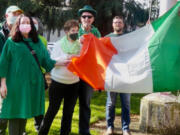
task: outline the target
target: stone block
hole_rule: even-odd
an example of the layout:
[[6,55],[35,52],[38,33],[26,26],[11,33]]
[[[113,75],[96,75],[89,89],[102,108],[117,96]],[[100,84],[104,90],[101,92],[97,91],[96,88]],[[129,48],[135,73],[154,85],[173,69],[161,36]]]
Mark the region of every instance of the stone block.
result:
[[157,133],[165,135],[180,135],[180,104],[177,100],[177,97],[171,94],[153,93],[143,97],[141,100],[140,113],[140,127],[139,125],[140,131],[148,133]]

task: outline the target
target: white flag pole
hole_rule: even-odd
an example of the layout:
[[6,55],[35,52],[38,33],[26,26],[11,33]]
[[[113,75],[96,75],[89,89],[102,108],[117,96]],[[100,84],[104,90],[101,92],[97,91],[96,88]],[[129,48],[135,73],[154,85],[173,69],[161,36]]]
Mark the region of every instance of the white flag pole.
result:
[[149,0],[148,7],[149,5],[149,16],[148,21],[150,21],[151,17],[151,12],[152,4],[152,0]]

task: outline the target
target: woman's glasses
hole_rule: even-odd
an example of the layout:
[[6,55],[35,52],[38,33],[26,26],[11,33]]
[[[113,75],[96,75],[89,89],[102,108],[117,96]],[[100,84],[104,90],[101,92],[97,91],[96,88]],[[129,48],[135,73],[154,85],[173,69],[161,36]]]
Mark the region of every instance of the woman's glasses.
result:
[[94,16],[86,15],[82,15],[84,16],[80,16],[84,19],[86,18],[90,19]]

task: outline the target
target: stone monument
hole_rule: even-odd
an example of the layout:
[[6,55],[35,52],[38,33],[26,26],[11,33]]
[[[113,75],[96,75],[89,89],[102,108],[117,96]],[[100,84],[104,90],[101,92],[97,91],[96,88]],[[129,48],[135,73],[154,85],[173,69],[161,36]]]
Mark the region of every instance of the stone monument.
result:
[[143,97],[141,100],[140,115],[140,131],[148,133],[154,133],[172,135],[180,135],[180,104],[177,99],[177,97],[170,93],[153,93]]

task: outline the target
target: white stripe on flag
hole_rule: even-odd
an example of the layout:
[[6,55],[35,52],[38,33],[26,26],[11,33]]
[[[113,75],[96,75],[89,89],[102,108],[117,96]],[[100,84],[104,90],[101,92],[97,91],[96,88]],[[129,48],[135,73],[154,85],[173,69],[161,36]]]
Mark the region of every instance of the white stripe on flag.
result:
[[131,93],[135,90],[135,93],[149,93],[153,92],[152,76],[152,72],[151,68],[149,55],[148,48],[149,42],[151,38],[154,33],[154,31],[151,25],[151,24],[146,26],[131,33],[118,37],[112,37],[111,40],[112,43],[118,51],[118,54],[113,56],[110,62],[106,71],[105,86],[105,90],[123,93]]

